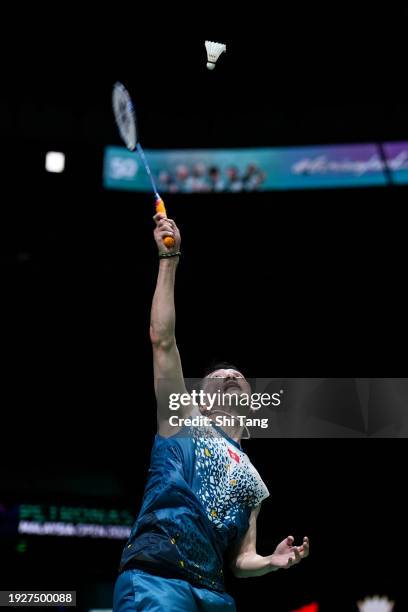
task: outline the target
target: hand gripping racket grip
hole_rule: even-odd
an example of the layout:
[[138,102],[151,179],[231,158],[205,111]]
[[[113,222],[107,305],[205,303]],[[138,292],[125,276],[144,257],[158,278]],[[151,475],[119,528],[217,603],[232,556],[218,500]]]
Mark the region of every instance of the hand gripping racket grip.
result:
[[[159,197],[158,198],[157,196],[155,205],[156,211],[156,213],[161,213],[167,216],[166,210],[165,207],[163,200]],[[170,236],[166,236],[163,240],[164,245],[168,248],[170,248],[174,247],[175,243],[174,239]]]

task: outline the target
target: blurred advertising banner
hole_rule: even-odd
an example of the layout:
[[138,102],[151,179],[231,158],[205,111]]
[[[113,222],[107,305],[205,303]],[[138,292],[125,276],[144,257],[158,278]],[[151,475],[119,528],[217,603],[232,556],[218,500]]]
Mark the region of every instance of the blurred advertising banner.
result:
[[[384,171],[385,157],[393,182],[399,184],[408,183],[408,142],[379,144],[372,143],[301,147],[242,149],[173,150],[147,150],[146,155],[159,191],[165,193],[181,193],[242,192],[318,188],[364,187],[385,186],[388,179]],[[105,147],[103,178],[104,188],[135,191],[151,191],[151,184],[137,154],[122,147]]]

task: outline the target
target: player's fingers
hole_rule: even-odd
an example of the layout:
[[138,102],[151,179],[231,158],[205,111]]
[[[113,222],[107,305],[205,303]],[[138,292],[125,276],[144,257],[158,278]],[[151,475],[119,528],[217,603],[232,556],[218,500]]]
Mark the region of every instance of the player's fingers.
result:
[[174,236],[175,235],[173,230],[170,228],[164,227],[166,228],[162,228],[159,230],[160,234],[161,235],[165,233],[168,235]]
[[292,546],[294,542],[294,537],[290,535],[290,536],[287,537],[287,542],[288,546]]
[[158,226],[160,229],[165,228],[169,229],[173,229],[172,225],[169,223],[168,223],[167,219],[163,219],[158,222]]
[[175,231],[178,231],[178,229],[177,225],[173,219],[169,218],[167,218],[167,220]]
[[166,217],[162,217],[162,218],[158,220],[158,224],[167,223],[169,225],[171,225],[170,220]]
[[305,557],[309,555],[310,548],[309,541],[307,537],[305,537],[303,541],[303,545],[301,547],[302,553],[303,551],[303,556]]
[[167,216],[162,213],[157,213],[153,216],[153,219],[157,225],[161,219],[167,218],[165,217]]
[[175,238],[174,232],[170,231],[161,231],[160,230],[159,235],[160,238],[169,237]]

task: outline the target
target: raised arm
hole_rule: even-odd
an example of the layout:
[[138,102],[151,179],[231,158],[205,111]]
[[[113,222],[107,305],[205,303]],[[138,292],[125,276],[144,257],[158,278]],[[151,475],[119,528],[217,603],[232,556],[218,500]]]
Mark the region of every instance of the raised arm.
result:
[[[175,304],[174,297],[175,279],[179,256],[160,259],[156,288],[154,293],[151,311],[150,334],[153,350],[154,382],[155,390],[158,406],[158,429],[160,434],[166,436],[174,434],[178,430],[168,425],[168,398],[170,393],[186,393],[180,357],[175,338]],[[181,242],[180,233],[174,221],[159,213],[153,217],[156,224],[154,235],[159,254],[171,254],[179,251]],[[163,240],[167,236],[172,236],[175,241],[174,247],[169,249],[164,245]],[[178,412],[179,416],[184,416],[192,410],[188,407],[182,407]]]
[[308,538],[304,537],[303,545],[299,547],[293,546],[294,538],[290,536],[280,543],[273,554],[268,556],[262,556],[257,553],[256,547],[257,520],[261,507],[260,505],[252,510],[249,521],[249,527],[244,537],[233,552],[231,558],[231,568],[235,576],[240,578],[261,576],[279,569],[287,569],[298,563],[309,554],[309,545]]

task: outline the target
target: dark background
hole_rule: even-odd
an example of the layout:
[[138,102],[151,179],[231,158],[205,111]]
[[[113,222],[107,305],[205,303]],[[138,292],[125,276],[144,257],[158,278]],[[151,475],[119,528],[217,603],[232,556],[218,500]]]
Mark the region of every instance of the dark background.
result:
[[[273,146],[408,139],[408,102],[405,84],[407,11],[398,7],[364,10],[342,4],[323,9],[250,6],[232,10],[223,21],[213,7],[151,8],[133,16],[126,7],[108,7],[92,14],[70,8],[24,10],[6,20],[12,36],[2,40],[3,67],[0,115],[2,198],[0,210],[3,368],[2,385],[1,493],[5,501],[116,505],[138,511],[155,424],[148,322],[157,264],[151,232],[152,198],[146,194],[104,192],[101,179],[103,146],[119,143],[110,108],[111,86],[117,79],[124,81],[136,100],[141,139],[145,148]],[[181,228],[183,254],[177,278],[178,340],[186,376],[198,376],[213,358],[230,359],[251,376],[402,377],[406,339],[406,187],[373,189],[264,193],[245,195],[168,195],[166,206]],[[248,442],[248,452],[273,493],[260,518],[260,547],[266,554],[287,534],[310,535],[314,555],[302,566],[257,580],[230,581],[242,611],[261,603],[283,612],[317,598],[325,611],[355,610],[355,600],[374,592],[395,597],[398,610],[406,609],[403,495],[403,440],[262,440]],[[110,591],[122,543],[26,538],[26,552],[19,554],[17,539],[4,540],[0,548],[1,588],[77,588],[85,608],[97,585]],[[225,41],[228,51],[211,74],[205,67],[204,39]],[[63,150],[67,157],[65,174],[52,176],[44,171],[44,156],[47,150]]]

